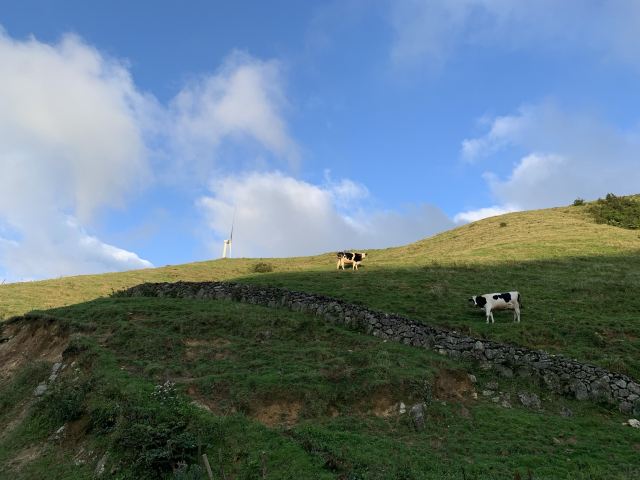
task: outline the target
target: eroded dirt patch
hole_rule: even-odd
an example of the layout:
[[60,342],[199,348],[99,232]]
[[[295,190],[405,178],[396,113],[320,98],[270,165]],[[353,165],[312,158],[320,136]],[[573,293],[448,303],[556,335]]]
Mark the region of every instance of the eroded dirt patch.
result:
[[197,386],[192,384],[187,387],[186,392],[188,396],[192,398],[195,405],[219,416],[230,415],[237,413],[237,409],[233,406],[229,400],[229,390],[224,386],[219,386],[214,393],[207,395],[201,393]]
[[263,424],[269,427],[283,426],[288,427],[295,425],[298,421],[303,407],[303,403],[297,400],[280,399],[267,402],[257,405],[252,405],[251,417]]
[[375,392],[368,401],[368,407],[367,412],[378,417],[386,418],[390,417],[399,412],[398,407],[398,402],[389,390],[386,389]]
[[442,400],[465,401],[475,398],[475,390],[474,386],[466,372],[462,370],[442,369],[436,375],[434,383],[434,394],[436,398]]
[[0,344],[0,383],[7,381],[18,370],[28,363],[34,361],[61,362],[62,354],[69,344],[69,335],[67,331],[54,321],[42,319],[29,320],[25,318],[3,326],[0,336],[3,340]]

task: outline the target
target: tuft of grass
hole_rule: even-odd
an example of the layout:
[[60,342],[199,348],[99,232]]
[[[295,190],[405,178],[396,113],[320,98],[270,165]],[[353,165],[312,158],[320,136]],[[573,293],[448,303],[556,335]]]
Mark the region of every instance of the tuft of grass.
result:
[[268,273],[273,271],[274,269],[273,265],[270,263],[262,262],[258,262],[253,266],[251,271],[255,273]]

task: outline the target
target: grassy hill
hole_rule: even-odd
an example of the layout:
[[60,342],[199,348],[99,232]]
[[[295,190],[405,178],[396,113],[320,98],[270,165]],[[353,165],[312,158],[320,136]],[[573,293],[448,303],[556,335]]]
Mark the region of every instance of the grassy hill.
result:
[[[280,259],[228,259],[120,273],[71,277],[54,280],[0,286],[0,316],[7,317],[33,310],[69,305],[108,295],[113,291],[148,281],[178,281],[229,280],[268,284],[329,295],[361,303],[385,311],[400,313],[425,322],[453,327],[476,335],[566,354],[640,378],[640,325],[637,321],[640,306],[640,232],[595,223],[585,207],[567,207],[507,214],[463,226],[406,246],[370,251],[364,267],[358,272],[336,272],[333,253],[309,257]],[[481,312],[468,308],[467,298],[474,294],[513,289],[521,291],[524,305],[523,324],[514,326],[506,323],[507,313],[495,325],[485,326]],[[255,273],[253,269],[258,262],[267,262],[274,268],[272,273]]]
[[[594,222],[587,205],[510,214],[467,225],[407,246],[371,251],[361,271],[336,272],[333,254],[291,259],[231,259],[104,275],[83,276],[0,286],[0,315],[6,317],[41,310],[5,325],[0,336],[20,335],[23,356],[0,345],[0,359],[4,366],[0,385],[0,478],[92,478],[99,460],[105,458],[105,478],[205,478],[198,468],[199,453],[208,453],[217,478],[515,478],[598,478],[634,478],[640,464],[638,431],[621,425],[626,418],[607,407],[555,397],[520,379],[497,379],[476,365],[359,335],[301,314],[227,302],[157,299],[105,298],[110,292],[146,281],[229,280],[258,283],[322,293],[481,336],[559,352],[640,378],[640,298],[640,232]],[[510,314],[498,314],[494,325],[485,325],[482,312],[468,309],[469,295],[518,288],[525,306],[521,325],[511,324]],[[50,374],[51,364],[63,354],[65,368],[40,401],[33,397],[33,389]],[[399,414],[399,404],[426,404],[426,427],[418,430],[407,413]],[[516,399],[520,392],[537,393],[542,400],[541,409],[524,408]],[[272,265],[270,274],[253,271],[259,261]],[[571,418],[560,414],[572,409]]]

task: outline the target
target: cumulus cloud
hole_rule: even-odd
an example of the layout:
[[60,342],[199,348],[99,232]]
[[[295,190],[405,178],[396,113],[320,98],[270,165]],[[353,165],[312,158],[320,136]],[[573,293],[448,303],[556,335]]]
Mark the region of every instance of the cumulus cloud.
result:
[[[438,208],[428,205],[416,206],[404,212],[393,212],[373,209],[365,203],[367,188],[348,179],[316,185],[296,179],[279,172],[253,172],[246,175],[225,177],[211,185],[212,195],[200,198],[198,204],[206,216],[208,224],[221,245],[221,240],[227,237],[235,213],[233,256],[296,256],[347,248],[377,248],[408,243],[451,227],[452,221]],[[214,247],[214,253],[218,255],[218,244]]]
[[455,215],[453,219],[455,223],[459,224],[472,222],[491,217],[501,215],[520,210],[518,207],[512,205],[498,206],[485,207],[478,209],[461,212]]
[[203,76],[190,82],[170,104],[170,117],[173,121],[172,137],[181,157],[190,162],[205,161],[210,162],[214,159],[216,151],[225,139],[234,139],[238,141],[252,140],[278,158],[284,159],[292,166],[299,162],[299,148],[291,137],[283,117],[283,110],[288,109],[283,89],[282,65],[275,60],[261,61],[242,52],[234,52],[227,58],[222,66],[216,73]]
[[637,165],[640,154],[640,136],[637,131],[624,131],[611,127],[589,114],[564,112],[550,103],[522,107],[516,114],[494,119],[487,134],[481,137],[465,140],[462,145],[463,154],[477,161],[500,152],[505,153],[524,152],[509,175],[502,177],[495,172],[487,172],[484,177],[495,199],[502,203],[501,208],[525,209],[550,207],[569,203],[577,197],[593,199],[611,192],[618,194],[637,193],[640,182],[640,170]]
[[[214,73],[192,79],[166,107],[136,87],[125,63],[107,56],[74,35],[66,35],[56,44],[47,44],[34,39],[14,40],[0,29],[0,202],[0,268],[11,280],[128,269],[150,266],[149,262],[128,251],[105,243],[87,232],[82,226],[90,224],[96,212],[106,208],[121,207],[143,189],[167,185],[167,180],[189,186],[205,184],[213,172],[237,167],[238,155],[229,155],[228,145],[244,148],[249,144],[255,147],[247,157],[255,158],[265,152],[293,167],[299,160],[299,148],[289,133],[283,113],[289,108],[284,93],[283,66],[277,61],[262,61],[241,52],[233,52]],[[357,185],[344,182],[333,189],[341,200],[360,195]]]
[[462,158],[470,163],[475,162],[478,158],[487,156],[518,141],[520,133],[527,128],[526,122],[530,119],[526,112],[521,112],[520,115],[498,117],[491,121],[491,125],[488,133],[484,137],[463,140],[462,145]]
[[73,219],[69,218],[58,218],[59,221],[46,223],[46,228],[27,229],[28,235],[18,241],[0,238],[0,263],[8,274],[10,280],[27,280],[66,275],[116,271],[152,267],[150,262],[139,257],[134,253],[105,243],[90,235]]
[[553,0],[540,0],[532,2],[505,0],[408,0],[400,2],[390,2],[394,40],[392,48],[392,59],[399,65],[426,64],[433,67],[439,67],[455,49],[470,45],[481,45],[511,49],[520,48],[536,48],[560,50],[578,49],[591,51],[605,59],[619,61],[640,68],[640,43],[638,37],[640,22],[640,3],[631,0],[616,2],[592,2],[584,0],[568,0],[560,2]]
[[[58,262],[79,265],[78,271],[87,271],[85,265],[98,265],[91,252],[108,257],[110,268],[130,268],[132,259],[122,255],[122,251],[103,244],[77,229],[69,237],[47,236],[48,232],[74,231],[64,220],[69,214],[84,222],[100,207],[122,205],[128,194],[147,181],[149,174],[143,127],[154,102],[135,88],[126,68],[115,60],[107,58],[75,36],[68,35],[55,45],[44,44],[33,38],[16,42],[0,30],[0,180],[0,218],[13,232],[13,238],[0,243],[0,254],[10,275],[17,275],[24,270],[19,264],[40,257],[40,251],[56,257]],[[43,272],[58,274],[56,270],[43,267]],[[76,272],[63,267],[60,272]]]

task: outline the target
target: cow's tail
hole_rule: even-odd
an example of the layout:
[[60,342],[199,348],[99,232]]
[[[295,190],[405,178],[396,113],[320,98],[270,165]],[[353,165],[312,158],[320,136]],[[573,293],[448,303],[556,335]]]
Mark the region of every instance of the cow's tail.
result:
[[519,292],[518,295],[518,300],[519,308],[522,309],[523,309],[523,306],[521,298],[521,294]]

